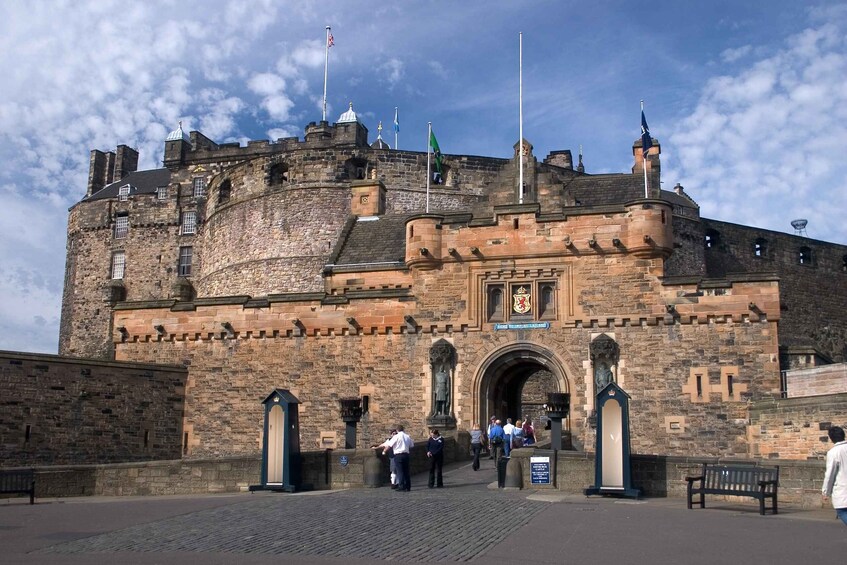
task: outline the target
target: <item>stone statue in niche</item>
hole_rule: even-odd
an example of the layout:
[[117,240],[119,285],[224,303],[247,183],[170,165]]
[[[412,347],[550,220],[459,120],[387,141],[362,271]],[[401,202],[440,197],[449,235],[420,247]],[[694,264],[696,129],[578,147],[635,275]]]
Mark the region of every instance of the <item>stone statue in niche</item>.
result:
[[430,348],[430,360],[432,379],[432,411],[428,420],[430,425],[440,427],[449,427],[456,424],[452,414],[452,389],[453,373],[455,369],[457,354],[453,346],[445,340],[440,340]]
[[613,381],[613,374],[607,363],[602,361],[595,366],[595,372],[594,376],[595,382],[595,391],[599,391],[608,384]]
[[590,348],[590,355],[593,369],[594,385],[594,392],[597,393],[608,384],[616,381],[613,369],[617,364],[619,359],[619,346],[610,336],[603,334],[594,339],[591,343]]

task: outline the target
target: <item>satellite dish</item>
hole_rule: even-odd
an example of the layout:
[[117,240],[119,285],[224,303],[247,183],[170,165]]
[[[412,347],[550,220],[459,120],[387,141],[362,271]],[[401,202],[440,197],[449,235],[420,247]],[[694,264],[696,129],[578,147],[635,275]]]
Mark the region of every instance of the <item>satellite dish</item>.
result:
[[807,225],[808,221],[807,219],[795,219],[790,222],[792,227],[795,229],[795,234],[801,235],[805,234],[805,229]]

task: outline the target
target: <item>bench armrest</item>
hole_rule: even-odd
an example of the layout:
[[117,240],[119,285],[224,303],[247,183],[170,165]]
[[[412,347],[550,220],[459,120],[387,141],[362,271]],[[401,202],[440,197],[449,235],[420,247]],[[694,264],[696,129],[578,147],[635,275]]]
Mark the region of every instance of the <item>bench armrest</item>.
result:
[[772,480],[762,480],[758,481],[759,486],[774,485],[778,485],[778,481],[774,479],[770,479]]
[[703,480],[705,476],[702,475],[698,476],[687,476],[686,475],[685,480],[690,483],[700,480]]

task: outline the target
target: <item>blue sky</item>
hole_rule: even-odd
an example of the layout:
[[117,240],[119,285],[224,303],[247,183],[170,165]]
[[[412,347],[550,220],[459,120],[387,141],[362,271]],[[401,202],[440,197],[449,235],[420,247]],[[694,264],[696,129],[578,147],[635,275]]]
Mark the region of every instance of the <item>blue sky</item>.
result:
[[583,148],[587,173],[626,172],[632,167],[631,145],[640,136],[639,100],[644,99],[652,135],[662,143],[662,185],[668,190],[679,181],[710,218],[791,232],[790,219],[807,217],[809,237],[847,244],[847,158],[847,3],[826,1],[597,2],[545,1],[314,1],[28,2],[9,0],[0,4],[0,160],[0,315],[4,321],[0,349],[56,353],[58,339],[68,208],[85,195],[90,149],[112,150],[122,142],[141,150],[140,169],[159,167],[165,135],[180,121],[220,142],[302,135],[304,124],[321,119],[325,25],[331,25],[336,45],[330,50],[328,118],[334,122],[351,101],[375,139],[380,119],[389,144],[394,107],[400,107],[400,148],[425,151],[427,121],[432,121],[443,153],[509,157],[518,136],[518,32],[524,33],[524,133],[540,159],[553,150]]

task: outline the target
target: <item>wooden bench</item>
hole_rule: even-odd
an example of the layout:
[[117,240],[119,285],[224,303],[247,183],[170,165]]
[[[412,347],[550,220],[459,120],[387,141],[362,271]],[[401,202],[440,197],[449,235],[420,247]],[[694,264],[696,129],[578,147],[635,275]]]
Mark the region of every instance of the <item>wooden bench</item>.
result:
[[30,498],[30,504],[34,504],[35,496],[35,473],[33,469],[27,469],[23,470],[0,470],[0,494],[29,494]]
[[766,508],[765,499],[772,499],[770,509],[774,515],[778,513],[777,497],[779,481],[779,467],[762,467],[750,465],[733,465],[713,464],[705,463],[702,472],[699,476],[687,476],[687,499],[688,509],[692,509],[693,496],[699,494],[699,508],[705,508],[705,494],[748,496],[758,499],[760,504],[760,514],[765,515]]

